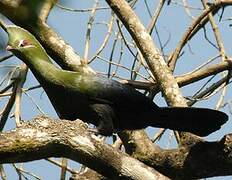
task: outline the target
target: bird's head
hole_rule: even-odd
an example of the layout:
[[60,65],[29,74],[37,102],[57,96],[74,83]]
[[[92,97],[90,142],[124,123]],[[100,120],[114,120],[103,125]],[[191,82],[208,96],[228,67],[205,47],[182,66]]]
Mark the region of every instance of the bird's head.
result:
[[30,33],[23,29],[18,27],[13,26],[9,26],[7,29],[7,32],[9,37],[8,44],[6,49],[9,51],[20,53],[24,53],[32,50],[38,46],[35,42],[36,42],[35,39]]
[[[10,51],[15,55],[24,61],[25,60],[31,59],[34,57],[38,57],[47,55],[44,49],[40,44],[38,41],[31,33],[24,29],[17,26],[8,26],[7,28],[8,38],[9,36],[8,44],[6,49],[9,51]],[[40,57],[43,59],[46,57]]]
[[39,42],[31,33],[24,29],[20,27],[16,26],[9,26],[0,21],[0,26],[7,32],[8,36],[8,44],[6,49],[9,51],[10,51],[16,56],[25,62],[26,64],[31,61],[35,59],[35,57],[39,58],[40,59],[45,59],[43,60],[49,59],[49,58],[46,53],[46,52]]

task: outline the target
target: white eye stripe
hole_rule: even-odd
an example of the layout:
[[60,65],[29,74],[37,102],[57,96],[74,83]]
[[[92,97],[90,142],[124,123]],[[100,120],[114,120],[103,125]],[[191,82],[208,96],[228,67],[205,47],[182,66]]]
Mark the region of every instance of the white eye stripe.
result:
[[23,45],[24,41],[23,39],[19,41],[18,47],[21,47]]
[[23,39],[19,41],[18,47],[22,47],[26,48],[30,47],[34,47],[34,45],[30,44],[27,40]]

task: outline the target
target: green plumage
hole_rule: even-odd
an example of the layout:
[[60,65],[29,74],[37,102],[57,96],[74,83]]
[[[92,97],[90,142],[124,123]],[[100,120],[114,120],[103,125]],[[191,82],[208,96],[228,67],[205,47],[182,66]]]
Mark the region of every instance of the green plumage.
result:
[[28,31],[16,26],[10,26],[5,29],[9,36],[8,49],[14,53],[17,57],[26,63],[34,75],[46,92],[59,117],[71,120],[80,119],[86,122],[91,123],[97,126],[99,133],[106,135],[111,135],[112,133],[127,129],[140,129],[148,126],[168,128],[170,129],[191,132],[201,136],[207,135],[217,130],[226,122],[228,118],[226,114],[222,112],[209,109],[199,108],[162,108],[158,106],[141,93],[128,86],[102,76],[93,74],[86,74],[78,72],[73,72],[60,69],[54,65],[52,63],[45,51],[38,41]]

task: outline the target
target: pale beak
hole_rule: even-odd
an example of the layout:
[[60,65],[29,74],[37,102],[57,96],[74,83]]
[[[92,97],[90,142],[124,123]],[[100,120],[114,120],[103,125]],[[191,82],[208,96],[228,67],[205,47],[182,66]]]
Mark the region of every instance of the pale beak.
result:
[[12,51],[14,48],[12,46],[8,45],[7,44],[6,50],[8,51]]

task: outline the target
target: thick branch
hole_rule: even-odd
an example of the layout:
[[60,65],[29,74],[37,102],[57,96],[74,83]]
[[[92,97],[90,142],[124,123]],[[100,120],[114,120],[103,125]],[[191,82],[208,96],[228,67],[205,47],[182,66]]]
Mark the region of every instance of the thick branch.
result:
[[125,179],[156,179],[160,174],[153,169],[156,169],[173,179],[185,179],[186,175],[190,179],[224,175],[232,175],[232,134],[227,135],[218,142],[195,142],[190,146],[183,146],[179,149],[167,150],[156,148],[147,147],[150,152],[142,150],[138,153],[134,154],[137,158],[153,168],[151,168],[106,144],[100,141],[95,135],[91,135],[86,129],[86,125],[79,121],[54,120],[47,117],[38,117],[31,121],[24,123],[18,128],[14,130],[0,134],[0,163],[24,162],[52,157],[65,157],[84,164],[101,174],[109,178]]
[[24,162],[52,157],[65,157],[81,163],[87,166],[101,174],[112,179],[155,179],[162,176],[158,172],[135,159],[130,157],[124,153],[117,151],[112,147],[100,141],[95,135],[91,135],[86,129],[86,126],[80,121],[65,121],[53,120],[47,117],[40,117],[23,124],[18,128],[9,132],[3,133],[0,134],[0,163]]
[[220,141],[212,142],[198,142],[191,147],[187,148],[183,147],[175,150],[162,150],[149,153],[149,158],[146,154],[145,158],[141,155],[138,159],[150,165],[161,172],[165,172],[165,174],[173,179],[197,179],[216,176],[221,176],[232,175],[232,168],[231,170],[232,162],[232,133],[223,137]]
[[108,4],[125,26],[135,42],[142,54],[147,63],[157,82],[166,100],[170,105],[175,106],[187,106],[185,100],[182,96],[177,84],[174,78],[166,64],[164,58],[157,47],[155,45],[152,38],[135,13],[129,5],[125,0],[105,0]]
[[50,28],[46,22],[47,17],[50,11],[57,0],[38,0],[28,1],[16,0],[12,1],[6,0],[0,0],[0,12],[8,18],[15,24],[24,28],[28,30],[33,34],[34,34],[44,47],[50,56],[64,69],[76,71],[83,71],[87,73],[94,73],[94,71],[89,67],[85,65],[82,65],[80,56],[76,53],[72,47],[68,44],[51,28]]
[[[10,1],[4,0],[0,2],[0,12],[4,14],[7,17],[13,22],[18,25],[23,27],[33,33],[37,38],[43,45],[53,59],[57,61],[57,62],[63,69],[67,69],[79,71],[92,72],[90,68],[82,66],[81,63],[80,57],[75,54],[72,48],[63,41],[45,22],[47,16],[52,6],[46,5],[41,6],[46,7],[44,12],[44,8],[38,9],[34,11],[36,7],[36,3],[34,4],[33,9],[29,8],[30,6],[27,4],[22,4],[21,0]],[[23,16],[19,14],[26,11],[21,11],[22,7],[29,11],[29,14],[36,14],[32,20],[29,16]],[[46,0],[36,0],[37,3],[42,3],[46,4],[49,3],[49,0],[45,1]],[[39,14],[43,14],[43,16],[39,18]],[[35,2],[33,1],[23,1],[26,2]],[[51,0],[50,3],[54,3]],[[27,19],[30,18],[30,21]],[[37,12],[38,14],[34,13]]]
[[[137,145],[141,144],[133,141],[143,141],[143,138],[138,138],[137,132],[133,130],[133,136],[123,136],[123,138],[129,138],[127,140],[128,144],[125,144],[125,146],[129,146],[133,151],[132,156],[136,158],[164,174],[172,179],[197,179],[216,176],[220,176],[231,175],[232,173],[231,164],[232,166],[232,134],[227,135],[219,141],[213,142],[207,142],[201,141],[195,142],[189,142],[189,146],[183,146],[178,149],[166,150],[160,148],[156,146],[153,149],[152,146],[147,146],[143,147]],[[131,139],[131,137],[136,137],[139,139]],[[145,145],[149,144],[147,141]]]

